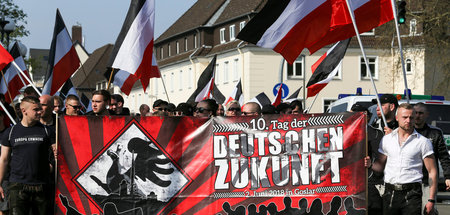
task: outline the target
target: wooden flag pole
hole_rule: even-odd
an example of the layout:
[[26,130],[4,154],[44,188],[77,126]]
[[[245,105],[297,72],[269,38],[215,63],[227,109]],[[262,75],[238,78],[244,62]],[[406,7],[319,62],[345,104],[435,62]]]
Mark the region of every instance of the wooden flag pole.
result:
[[405,88],[405,94],[407,101],[408,105],[410,102],[410,92],[407,90],[409,89],[407,83],[406,72],[402,47],[401,39],[398,24],[396,23],[398,23],[396,4],[394,0],[391,0],[391,1],[393,12],[394,19],[395,23],[395,27],[398,40],[399,49],[401,61],[403,75]]
[[114,68],[111,68],[111,71],[110,76],[108,81],[107,90],[108,92],[110,87],[110,86],[113,74],[114,70]]
[[366,55],[359,33],[354,16],[354,15],[353,11],[349,2],[349,0],[346,0],[347,5],[354,29],[360,46],[361,52],[362,52],[366,67],[369,72],[369,76],[376,95],[377,105],[380,107],[381,115],[385,127],[388,127],[387,124],[381,104],[376,86],[374,82],[373,78],[368,62]]

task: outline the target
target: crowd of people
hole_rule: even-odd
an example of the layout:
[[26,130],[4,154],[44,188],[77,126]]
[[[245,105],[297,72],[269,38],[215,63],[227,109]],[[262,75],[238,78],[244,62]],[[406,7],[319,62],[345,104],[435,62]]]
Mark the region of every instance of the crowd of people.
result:
[[[413,106],[409,104],[399,104],[395,96],[387,94],[380,97],[382,113],[377,107],[377,113],[379,120],[367,126],[367,135],[369,156],[365,158],[365,166],[369,168],[368,191],[368,214],[421,214],[422,210],[429,214],[435,211],[438,173],[437,168],[438,160],[442,163],[447,191],[450,189],[450,158],[440,130],[427,124],[428,111],[425,104],[419,103]],[[11,115],[16,119],[17,124],[13,126],[4,111],[0,111],[1,150],[0,159],[0,196],[3,200],[0,204],[0,214],[4,214],[8,211],[12,214],[28,214],[30,210],[35,214],[51,214],[54,204],[54,176],[56,154],[55,147],[55,134],[56,114],[72,116],[82,115],[93,116],[115,115],[122,116],[132,115],[129,109],[124,106],[124,98],[118,94],[111,95],[107,90],[98,90],[92,93],[91,105],[92,111],[85,113],[78,96],[69,95],[63,100],[60,96],[39,95],[31,88],[27,88],[20,103],[13,108],[5,102],[4,96],[0,94],[0,100]],[[135,115],[144,116],[187,116],[202,117],[225,116],[247,116],[271,114],[303,114],[302,102],[297,100],[290,103],[282,103],[276,106],[270,105],[261,106],[255,102],[248,102],[242,105],[235,99],[225,105],[219,104],[214,99],[206,99],[195,104],[181,103],[176,105],[163,100],[156,100],[152,105],[142,104]],[[370,116],[368,109],[358,103],[352,106],[351,111],[355,112],[364,111]],[[387,126],[380,120],[383,112]]]

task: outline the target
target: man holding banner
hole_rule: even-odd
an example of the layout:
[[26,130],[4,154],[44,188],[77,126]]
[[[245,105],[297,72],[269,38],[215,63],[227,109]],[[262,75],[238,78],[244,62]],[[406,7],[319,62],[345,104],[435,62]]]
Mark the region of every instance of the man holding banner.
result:
[[366,156],[366,166],[372,166],[372,169],[379,172],[384,171],[385,190],[383,197],[383,214],[421,214],[421,203],[422,195],[421,184],[423,175],[422,168],[424,163],[429,173],[430,181],[430,198],[427,203],[425,209],[427,215],[433,210],[434,206],[437,189],[437,170],[431,142],[414,130],[414,110],[411,104],[404,103],[398,106],[396,118],[399,124],[399,128],[384,136],[380,144],[379,152],[381,153],[378,160],[371,165],[370,158]]

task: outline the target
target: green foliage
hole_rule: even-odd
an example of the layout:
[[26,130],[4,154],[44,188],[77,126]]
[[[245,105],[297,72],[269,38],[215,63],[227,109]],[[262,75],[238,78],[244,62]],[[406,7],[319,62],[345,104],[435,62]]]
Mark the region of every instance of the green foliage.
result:
[[23,37],[29,35],[29,31],[25,29],[25,24],[27,24],[26,17],[27,19],[27,14],[15,4],[13,0],[0,0],[0,16],[3,15],[12,19],[15,21],[16,27],[15,31],[10,35],[10,40],[12,41],[17,38]]

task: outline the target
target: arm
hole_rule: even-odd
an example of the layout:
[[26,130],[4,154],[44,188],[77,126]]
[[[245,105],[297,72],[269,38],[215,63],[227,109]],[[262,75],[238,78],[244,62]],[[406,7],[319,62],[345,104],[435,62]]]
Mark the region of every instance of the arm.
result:
[[[430,155],[424,158],[424,163],[427,170],[429,174],[430,194],[430,199],[436,200],[435,199],[435,198],[437,191],[437,168],[436,168],[434,155]],[[427,213],[431,213],[429,212],[433,209],[434,203],[431,202],[427,202],[427,203],[425,206]]]
[[379,172],[383,172],[386,164],[387,158],[387,156],[383,154],[379,154],[378,160],[377,158],[374,162],[375,163],[371,163],[371,160],[369,156],[365,157],[365,167],[368,168],[372,168],[373,171]]
[[450,157],[448,149],[444,141],[443,137],[442,132],[439,132],[438,138],[436,139],[438,151],[438,158],[440,162],[442,167],[445,180],[446,188],[446,190],[450,190]]
[[1,186],[2,183],[4,178],[5,172],[6,172],[10,156],[11,150],[11,148],[6,146],[1,146],[0,165],[0,198],[1,200],[5,199],[5,196],[3,188]]

